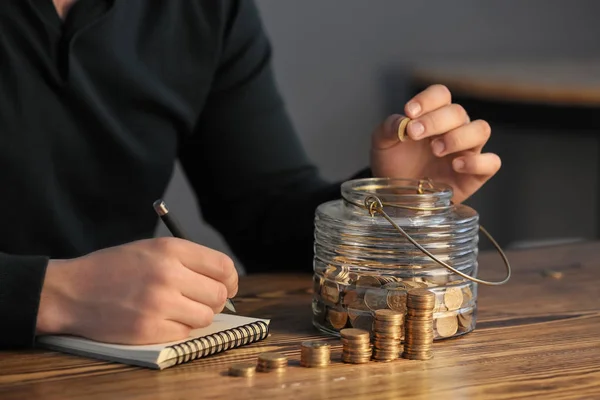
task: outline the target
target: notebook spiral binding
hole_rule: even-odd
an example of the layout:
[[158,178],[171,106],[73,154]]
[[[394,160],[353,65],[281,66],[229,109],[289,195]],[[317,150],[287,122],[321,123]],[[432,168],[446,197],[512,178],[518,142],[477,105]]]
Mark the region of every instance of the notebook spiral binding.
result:
[[186,363],[204,357],[257,341],[262,340],[268,336],[269,332],[269,327],[264,321],[256,321],[256,322],[216,333],[200,338],[189,340],[169,347],[177,353],[177,359],[175,365]]

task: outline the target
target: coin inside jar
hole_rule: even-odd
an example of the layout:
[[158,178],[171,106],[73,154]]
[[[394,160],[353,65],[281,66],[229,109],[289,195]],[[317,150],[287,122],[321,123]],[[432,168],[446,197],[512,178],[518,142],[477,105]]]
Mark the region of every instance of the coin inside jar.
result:
[[329,309],[328,312],[327,317],[333,328],[337,330],[344,328],[346,325],[348,319],[348,315],[346,312]]
[[448,287],[444,293],[444,303],[447,309],[452,311],[459,309],[463,302],[463,293],[460,287]]
[[377,289],[373,288],[369,289],[365,292],[364,300],[365,304],[369,309],[373,311],[388,307],[387,298],[387,291],[381,289]]
[[438,335],[443,338],[445,337],[449,337],[453,335],[457,332],[458,328],[458,319],[456,315],[447,315],[449,316],[439,317],[435,320],[435,329]]

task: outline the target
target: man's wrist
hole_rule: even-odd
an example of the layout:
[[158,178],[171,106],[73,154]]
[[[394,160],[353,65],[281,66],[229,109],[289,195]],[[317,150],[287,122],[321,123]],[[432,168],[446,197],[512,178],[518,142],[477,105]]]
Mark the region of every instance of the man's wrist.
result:
[[65,269],[67,266],[67,261],[61,260],[50,260],[46,269],[46,273],[40,297],[40,303],[38,311],[36,327],[36,335],[53,334],[61,334],[68,333],[71,318],[69,314],[68,299],[65,295],[67,286],[69,282]]

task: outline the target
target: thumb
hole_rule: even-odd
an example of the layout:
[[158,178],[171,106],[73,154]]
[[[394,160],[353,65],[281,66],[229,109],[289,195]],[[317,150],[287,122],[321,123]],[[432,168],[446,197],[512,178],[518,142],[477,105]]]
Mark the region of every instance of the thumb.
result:
[[406,116],[399,114],[393,114],[388,116],[382,124],[377,127],[372,136],[372,145],[373,149],[384,150],[392,147],[400,143],[399,130],[400,124],[403,119],[407,118]]

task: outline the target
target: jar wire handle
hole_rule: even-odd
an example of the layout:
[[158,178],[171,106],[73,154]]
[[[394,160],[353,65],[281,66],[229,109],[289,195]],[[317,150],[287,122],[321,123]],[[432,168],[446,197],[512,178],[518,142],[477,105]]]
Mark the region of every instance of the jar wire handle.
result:
[[[437,263],[458,275],[474,282],[482,284],[495,286],[504,284],[511,278],[511,267],[506,255],[500,246],[487,230],[483,226],[479,225],[479,229],[490,241],[499,253],[502,258],[506,268],[507,274],[503,280],[499,281],[488,281],[473,277],[458,270],[440,260],[417,242],[397,224],[392,219],[383,209],[383,204],[378,197],[372,195],[367,197],[366,196],[364,203],[371,216],[373,216],[377,213],[381,214],[386,220],[408,240],[415,246]],[[420,183],[419,191],[423,190]],[[410,207],[411,209],[415,209],[417,207]]]

